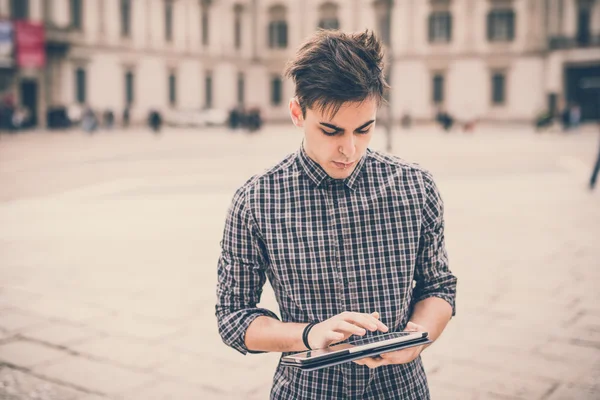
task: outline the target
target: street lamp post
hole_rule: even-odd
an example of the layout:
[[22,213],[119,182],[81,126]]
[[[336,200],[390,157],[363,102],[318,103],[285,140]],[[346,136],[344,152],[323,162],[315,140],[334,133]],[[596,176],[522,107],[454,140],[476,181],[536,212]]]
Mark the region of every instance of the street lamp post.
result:
[[[394,59],[393,55],[392,38],[392,23],[393,0],[385,0],[385,12],[384,19],[382,20],[384,27],[383,39],[386,46],[386,80],[391,87],[391,77],[393,73],[393,63]],[[391,152],[393,145],[392,141],[393,135],[393,112],[392,101],[393,97],[390,89],[388,90],[387,101],[387,110],[386,133],[386,151]]]
[[[379,35],[385,47],[385,53],[384,68],[386,80],[390,85],[393,69],[393,52],[392,48],[391,35],[393,0],[375,0],[373,4],[377,19],[377,23],[379,30]],[[392,148],[393,116],[392,97],[390,91],[387,91],[386,96],[387,105],[385,118],[386,146],[386,151],[391,152]]]

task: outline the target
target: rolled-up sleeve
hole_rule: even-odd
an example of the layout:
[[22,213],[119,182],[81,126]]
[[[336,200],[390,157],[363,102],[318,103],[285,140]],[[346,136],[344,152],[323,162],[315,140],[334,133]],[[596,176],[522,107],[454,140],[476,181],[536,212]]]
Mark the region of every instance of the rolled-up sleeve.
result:
[[246,190],[243,186],[235,194],[227,216],[221,247],[221,255],[218,262],[218,274],[216,315],[218,323],[219,332],[225,344],[244,354],[259,352],[249,350],[245,344],[245,334],[250,324],[259,316],[267,316],[277,319],[276,315],[269,310],[255,307],[260,301],[262,290],[266,280],[265,273],[266,260],[246,199]]
[[423,176],[424,180],[425,194],[419,248],[416,261],[415,276],[415,285],[413,293],[413,304],[430,297],[438,297],[448,302],[452,308],[452,317],[457,311],[455,306],[457,279],[449,269],[448,258],[445,246],[444,229],[444,205],[440,194],[430,174],[426,172]]

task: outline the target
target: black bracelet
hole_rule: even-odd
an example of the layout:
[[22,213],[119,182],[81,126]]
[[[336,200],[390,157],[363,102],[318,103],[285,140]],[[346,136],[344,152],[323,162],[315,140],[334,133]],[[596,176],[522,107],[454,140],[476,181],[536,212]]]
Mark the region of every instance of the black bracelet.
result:
[[305,327],[303,332],[302,337],[303,342],[307,349],[312,350],[308,342],[308,337],[310,330],[319,322],[311,322]]

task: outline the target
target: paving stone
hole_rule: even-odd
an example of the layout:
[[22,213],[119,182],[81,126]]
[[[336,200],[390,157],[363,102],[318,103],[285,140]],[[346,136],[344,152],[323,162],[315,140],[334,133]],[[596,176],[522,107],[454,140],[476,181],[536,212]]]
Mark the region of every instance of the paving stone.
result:
[[163,381],[162,382],[132,391],[123,395],[122,398],[128,400],[186,400],[209,399],[215,399],[232,400],[236,397],[227,394],[222,391],[216,391],[213,389],[200,386],[194,386],[183,382]]
[[27,399],[46,400],[80,400],[81,396],[86,396],[86,394],[66,386],[44,380],[24,372],[6,367],[0,367],[0,399],[5,400],[23,400]]
[[82,302],[75,302],[58,298],[44,297],[33,303],[30,306],[35,313],[39,315],[43,315],[53,319],[58,319],[68,321],[77,324],[81,324],[92,319],[106,316],[110,314],[109,310],[104,309],[90,305],[83,304]]
[[78,387],[94,392],[116,395],[134,389],[155,380],[153,376],[137,372],[113,365],[90,360],[77,356],[70,356],[63,358],[59,361],[34,369],[35,373],[46,377],[64,382],[68,382]]
[[62,346],[67,346],[91,340],[92,339],[101,336],[101,334],[88,328],[59,322],[53,322],[40,328],[32,328],[26,329],[22,332],[22,336],[40,341]]
[[93,320],[88,323],[88,326],[105,333],[109,334],[126,336],[132,338],[140,339],[148,341],[157,340],[177,333],[182,329],[180,325],[175,325],[167,323],[162,323],[144,318],[127,315],[121,315],[117,316],[112,316]]
[[23,312],[12,309],[0,310],[0,327],[4,332],[11,333],[17,333],[27,328],[46,325],[50,322],[43,317],[31,315]]
[[[278,354],[261,355],[254,359],[240,355],[236,361],[217,359],[199,356],[182,354],[159,367],[156,372],[171,378],[202,386],[213,391],[233,394],[271,386],[275,368],[274,363],[278,358]],[[227,370],[227,374],[216,372]],[[232,379],[233,375],[237,379]]]
[[486,368],[479,365],[466,365],[455,363],[441,368],[431,378],[439,383],[443,383],[447,385],[453,385],[462,389],[485,392],[486,394],[524,399],[541,398],[552,389],[555,384],[552,380],[530,377],[524,377],[520,374],[500,371],[492,368]]
[[0,360],[20,367],[29,368],[52,361],[64,358],[68,353],[62,350],[58,350],[49,346],[29,341],[17,340],[19,341],[13,341],[0,345]]
[[82,344],[71,347],[74,351],[100,359],[109,361],[111,363],[118,364],[129,367],[148,370],[153,368],[176,356],[173,352],[165,348],[134,340],[108,336],[103,338],[88,341]]
[[562,385],[547,398],[547,400],[596,400],[600,398],[600,384],[592,386],[588,386],[569,384],[565,384],[567,385]]

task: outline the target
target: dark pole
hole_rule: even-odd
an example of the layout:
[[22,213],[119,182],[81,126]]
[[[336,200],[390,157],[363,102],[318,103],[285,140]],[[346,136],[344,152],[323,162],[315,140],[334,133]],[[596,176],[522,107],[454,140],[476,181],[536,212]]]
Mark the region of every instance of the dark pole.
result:
[[[386,27],[384,35],[385,44],[387,45],[386,54],[387,73],[386,78],[387,82],[391,85],[391,77],[393,73],[393,59],[394,61],[392,45],[392,22],[393,0],[387,0],[385,10],[386,8],[385,23]],[[393,113],[391,88],[389,89],[387,99],[386,134],[386,151],[391,152],[393,147],[392,139],[393,135]]]
[[257,22],[258,16],[258,0],[251,0],[251,8],[252,30],[252,62],[258,62],[258,20]]

